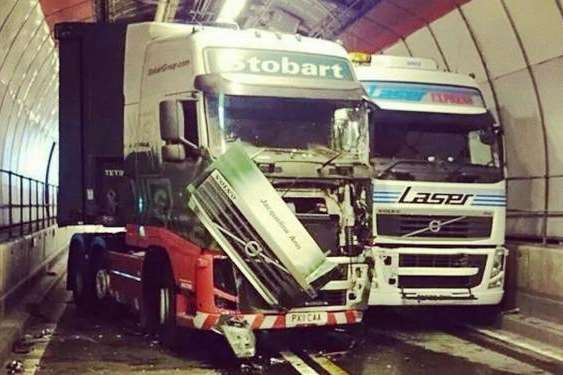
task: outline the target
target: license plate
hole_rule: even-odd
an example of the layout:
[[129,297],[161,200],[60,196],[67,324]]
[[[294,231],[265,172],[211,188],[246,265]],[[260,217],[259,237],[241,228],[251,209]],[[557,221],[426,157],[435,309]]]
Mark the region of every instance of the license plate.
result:
[[286,316],[286,327],[290,327],[323,325],[327,324],[328,316],[327,312],[295,312],[293,313],[288,313]]

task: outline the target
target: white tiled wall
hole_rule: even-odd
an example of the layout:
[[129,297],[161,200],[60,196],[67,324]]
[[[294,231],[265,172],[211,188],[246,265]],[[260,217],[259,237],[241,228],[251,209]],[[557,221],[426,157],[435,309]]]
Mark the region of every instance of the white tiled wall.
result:
[[[561,0],[473,0],[460,7],[469,25],[466,25],[460,11],[456,9],[430,24],[452,71],[475,74],[483,90],[485,99],[495,114],[493,89],[498,99],[501,119],[505,128],[509,177],[542,176],[546,174],[546,163],[544,143],[544,133],[547,138],[549,175],[554,177],[549,179],[549,211],[563,212],[563,179],[554,175],[563,175],[563,20],[560,10]],[[509,182],[509,208],[525,211],[543,211],[546,187],[544,179],[514,180]],[[428,30],[423,28],[407,37],[406,41],[415,56],[432,57],[440,62],[441,58],[434,43],[430,40]],[[508,228],[509,234],[526,235],[541,235],[543,225],[541,217],[525,217],[509,219]],[[563,237],[563,220],[548,219],[548,233],[552,236]],[[383,53],[407,55],[404,42],[400,41],[386,49]],[[532,75],[526,63],[525,53],[529,59]],[[532,78],[535,78],[539,96],[535,91]],[[543,127],[539,111],[543,111],[544,122]],[[474,32],[475,42],[471,36],[470,30]],[[516,32],[521,38],[522,50]]]

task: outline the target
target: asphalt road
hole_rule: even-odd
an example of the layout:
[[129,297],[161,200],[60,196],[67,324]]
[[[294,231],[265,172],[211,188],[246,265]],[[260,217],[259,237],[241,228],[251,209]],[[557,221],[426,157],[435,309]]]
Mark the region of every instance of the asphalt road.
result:
[[61,282],[40,306],[30,306],[34,315],[33,322],[18,344],[14,346],[14,352],[5,364],[20,367],[21,373],[30,374],[230,374],[328,374],[335,375],[358,374],[430,374],[434,375],[443,374],[547,374],[549,369],[472,342],[443,325],[443,321],[430,315],[401,316],[381,314],[371,314],[364,325],[347,330],[307,329],[282,334],[272,333],[259,336],[259,354],[256,359],[242,363],[233,359],[220,338],[204,334],[188,334],[182,351],[173,353],[163,348],[155,338],[144,335],[138,328],[133,317],[118,309],[110,309],[96,316],[83,316],[75,308],[70,295]]

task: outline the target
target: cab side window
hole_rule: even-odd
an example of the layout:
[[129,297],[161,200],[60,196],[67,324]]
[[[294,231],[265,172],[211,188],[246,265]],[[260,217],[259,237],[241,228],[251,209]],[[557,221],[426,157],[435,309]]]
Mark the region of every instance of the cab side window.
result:
[[197,114],[197,108],[195,100],[189,100],[187,101],[179,101],[178,104],[183,112],[184,128],[184,138],[188,141],[197,146],[199,141],[198,137]]

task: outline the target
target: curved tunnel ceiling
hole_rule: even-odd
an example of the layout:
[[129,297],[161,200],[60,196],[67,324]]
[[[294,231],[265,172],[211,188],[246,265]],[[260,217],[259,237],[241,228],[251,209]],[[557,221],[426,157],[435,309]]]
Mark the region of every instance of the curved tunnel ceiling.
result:
[[[563,136],[563,77],[563,23],[562,0],[251,0],[239,22],[245,26],[264,27],[324,37],[341,39],[349,50],[434,58],[443,69],[475,75],[493,112],[505,127],[509,180],[510,233],[520,235],[563,237],[563,154],[559,149]],[[57,139],[58,103],[58,68],[56,47],[50,35],[50,27],[60,21],[128,20],[137,21],[152,19],[156,8],[155,0],[0,0],[0,154],[0,167],[43,179],[50,145]],[[212,20],[223,0],[178,0],[177,20]],[[6,182],[4,178],[0,182],[0,193],[4,198]],[[549,220],[542,220],[545,210],[551,213]]]
[[[436,60],[442,69],[475,75],[485,95],[485,99],[500,123],[504,126],[508,169],[509,210],[509,234],[523,236],[546,236],[563,238],[563,155],[560,144],[563,140],[563,107],[561,103],[563,96],[563,16],[561,0],[473,0],[467,1],[427,0],[423,2],[404,0],[383,0],[352,24],[340,36],[348,50],[397,55],[427,57]],[[551,217],[544,221],[545,210]]]
[[[41,5],[38,0],[1,0],[0,5],[0,138],[2,142],[0,149],[0,168],[16,171],[35,177],[45,173],[46,162],[51,143],[56,138],[58,109],[57,56],[55,46],[50,34]],[[4,178],[1,183],[4,195],[7,182]]]

